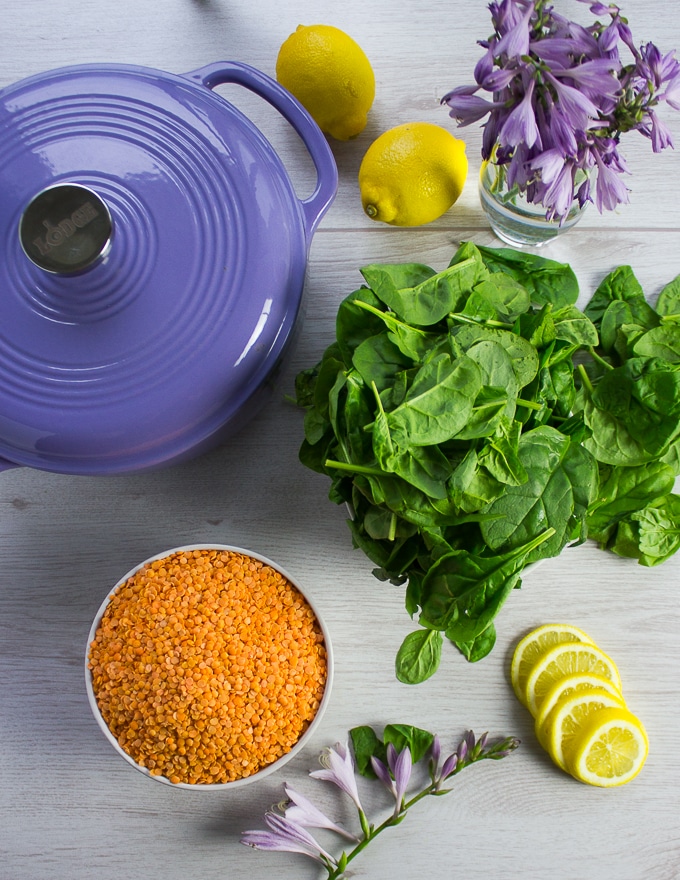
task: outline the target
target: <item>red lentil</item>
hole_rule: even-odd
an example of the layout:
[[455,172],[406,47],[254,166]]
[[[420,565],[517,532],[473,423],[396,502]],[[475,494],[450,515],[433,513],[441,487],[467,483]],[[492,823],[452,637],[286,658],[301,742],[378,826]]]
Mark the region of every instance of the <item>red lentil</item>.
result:
[[199,549],[178,552],[144,566],[112,595],[90,647],[88,661],[95,697],[103,718],[123,750],[140,765],[174,783],[224,783],[252,775],[290,751],[316,715],[326,684],[326,651],[320,625],[305,598],[281,573],[256,558],[228,551]]

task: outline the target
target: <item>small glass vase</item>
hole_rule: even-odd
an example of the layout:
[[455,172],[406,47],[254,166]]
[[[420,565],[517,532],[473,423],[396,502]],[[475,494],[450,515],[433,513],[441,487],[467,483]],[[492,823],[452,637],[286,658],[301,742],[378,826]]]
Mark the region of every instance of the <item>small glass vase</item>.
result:
[[570,230],[580,219],[585,209],[575,199],[569,212],[562,222],[546,219],[546,210],[543,205],[530,203],[516,188],[508,190],[505,168],[490,161],[484,161],[480,170],[479,191],[482,208],[496,236],[504,242],[514,247],[539,247]]

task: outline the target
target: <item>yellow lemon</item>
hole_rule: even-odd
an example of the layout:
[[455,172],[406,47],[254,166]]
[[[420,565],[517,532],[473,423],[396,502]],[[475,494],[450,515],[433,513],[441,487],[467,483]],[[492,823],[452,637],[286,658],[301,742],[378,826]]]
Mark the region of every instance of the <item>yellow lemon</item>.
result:
[[578,642],[564,642],[555,646],[539,657],[529,672],[525,690],[527,707],[535,718],[546,695],[554,683],[567,675],[579,672],[592,672],[610,679],[618,690],[621,691],[621,679],[617,668],[612,659],[594,644],[586,644]]
[[552,711],[561,699],[582,691],[595,689],[607,691],[613,697],[623,700],[623,696],[611,680],[603,676],[588,672],[570,674],[559,679],[547,692],[538,710],[535,720],[535,730],[538,741],[547,751],[548,747],[548,734],[546,729],[548,720]]
[[514,651],[511,663],[510,676],[513,689],[520,702],[526,705],[526,682],[530,671],[536,660],[549,649],[562,642],[579,642],[592,644],[592,640],[583,630],[568,624],[555,623],[542,625],[533,630],[519,641]]
[[423,122],[414,122],[400,125],[385,132],[372,143],[362,161],[359,171],[359,184],[364,211],[372,219],[394,225],[406,227],[430,223],[448,211],[461,194],[467,176],[468,166],[465,143],[440,126]]
[[359,134],[367,125],[367,116],[375,96],[375,77],[369,60],[359,45],[341,29],[327,25],[299,25],[280,47],[276,64],[276,77],[279,83],[294,95],[312,116],[323,132],[342,142]]
[[576,746],[567,760],[567,768],[576,779],[588,784],[603,787],[612,787],[625,784],[635,777],[643,767],[648,754],[648,737],[643,725],[635,715],[623,707],[603,708],[590,716],[581,731]]
[[604,708],[626,707],[621,695],[613,695],[606,689],[595,688],[562,697],[549,713],[544,726],[545,748],[560,769],[566,769],[566,761],[580,741],[580,737],[583,728],[592,714]]

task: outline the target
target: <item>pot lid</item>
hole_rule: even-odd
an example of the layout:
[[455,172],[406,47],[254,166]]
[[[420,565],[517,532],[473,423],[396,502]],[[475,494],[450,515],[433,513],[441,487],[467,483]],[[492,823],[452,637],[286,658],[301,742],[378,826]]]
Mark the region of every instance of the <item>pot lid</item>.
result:
[[[303,108],[274,81],[246,65],[226,61],[181,76],[128,65],[86,65],[64,68],[24,80],[0,93],[0,454],[15,463],[72,473],[99,473],[154,467],[185,456],[233,420],[275,368],[289,340],[299,312],[309,243],[313,232],[336,192],[337,174],[328,143]],[[223,82],[237,82],[274,105],[299,133],[317,168],[317,189],[307,200],[299,201],[279,157],[258,129],[239,111],[211,89]]]

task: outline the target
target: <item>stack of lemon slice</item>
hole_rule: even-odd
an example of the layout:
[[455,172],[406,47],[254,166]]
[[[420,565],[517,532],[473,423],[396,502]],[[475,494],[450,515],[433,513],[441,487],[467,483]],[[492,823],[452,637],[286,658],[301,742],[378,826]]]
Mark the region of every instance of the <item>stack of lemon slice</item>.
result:
[[620,676],[614,661],[599,648],[585,632],[569,624],[546,624],[532,631],[519,642],[514,652],[511,667],[511,683],[520,702],[528,708],[534,718],[537,738],[558,766],[582,782],[603,787],[619,786],[628,782],[638,774],[647,759],[648,739],[642,723],[627,707],[622,693]]

